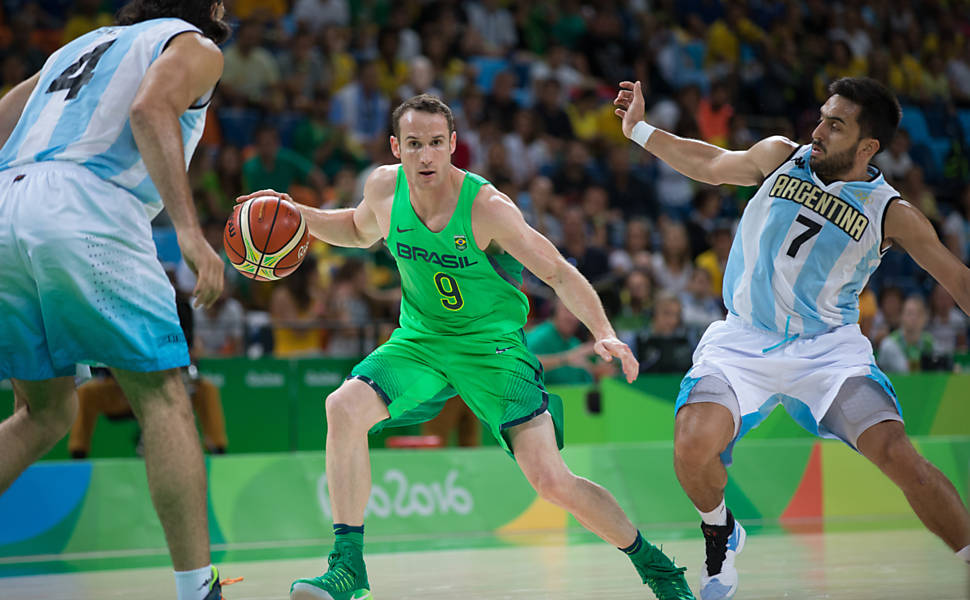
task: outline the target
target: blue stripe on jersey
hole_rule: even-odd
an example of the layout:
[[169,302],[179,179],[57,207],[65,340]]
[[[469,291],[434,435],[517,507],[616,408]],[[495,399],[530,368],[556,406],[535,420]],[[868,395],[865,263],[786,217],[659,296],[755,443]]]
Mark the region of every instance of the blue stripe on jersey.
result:
[[775,322],[775,295],[772,283],[775,272],[774,263],[801,207],[796,203],[781,199],[772,199],[767,220],[762,229],[758,255],[750,283],[750,289],[752,309],[752,322],[759,327],[773,332],[777,329]]
[[727,309],[731,313],[737,315],[733,300],[738,286],[743,276],[745,265],[745,259],[740,227],[734,238],[725,270],[722,280],[722,298]]
[[881,259],[879,247],[874,245],[857,265],[849,282],[844,285],[837,298],[837,305],[840,309],[843,317],[842,324],[848,324],[857,323],[859,319],[859,307],[858,296]]
[[825,220],[822,229],[810,252],[805,258],[793,287],[794,295],[794,311],[803,320],[803,331],[805,335],[816,335],[827,330],[831,327],[821,320],[818,311],[817,300],[834,266],[850,241],[850,237],[836,226]]
[[[129,34],[116,36],[114,43],[107,49],[95,67],[98,77],[93,77],[89,83],[85,84],[78,96],[71,100],[57,99],[67,103],[45,149],[35,156],[35,162],[43,161],[55,156],[84,135],[105,90],[111,82],[121,63],[138,36]],[[51,73],[56,77],[62,72],[55,70]],[[79,56],[74,56],[74,60],[78,60]]]

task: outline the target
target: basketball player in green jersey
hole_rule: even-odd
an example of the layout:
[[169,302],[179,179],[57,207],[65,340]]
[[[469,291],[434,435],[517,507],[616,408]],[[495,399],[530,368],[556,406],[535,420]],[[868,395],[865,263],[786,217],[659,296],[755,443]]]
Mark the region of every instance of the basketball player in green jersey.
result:
[[[629,555],[642,579],[661,600],[693,600],[682,569],[642,537],[607,489],[572,473],[562,460],[562,404],[544,389],[540,363],[525,347],[522,331],[528,312],[528,300],[519,289],[523,264],[553,288],[566,305],[594,333],[596,353],[606,361],[618,358],[628,381],[635,380],[639,367],[629,348],[617,338],[590,283],[544,237],[527,225],[515,204],[481,177],[454,167],[449,160],[457,144],[450,108],[434,96],[423,95],[407,100],[394,111],[391,150],[402,164],[377,167],[366,181],[363,201],[354,209],[321,210],[300,206],[312,235],[333,245],[368,248],[383,238],[397,262],[402,281],[401,324],[388,341],[358,364],[340,388],[327,397],[326,469],[336,540],[329,558],[329,570],[320,577],[296,580],[291,587],[290,600],[356,600],[372,598],[363,557],[363,521],[371,487],[367,434],[386,427],[423,422],[435,416],[446,400],[458,393],[516,462],[541,497],[567,510],[588,529]],[[247,197],[277,192],[263,190]]]

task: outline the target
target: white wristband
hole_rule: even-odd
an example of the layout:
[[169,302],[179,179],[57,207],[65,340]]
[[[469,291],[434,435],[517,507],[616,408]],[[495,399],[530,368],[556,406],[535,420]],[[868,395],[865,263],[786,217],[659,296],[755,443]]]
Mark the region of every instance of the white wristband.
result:
[[642,147],[645,147],[648,140],[656,128],[642,120],[640,120],[633,128],[630,139]]

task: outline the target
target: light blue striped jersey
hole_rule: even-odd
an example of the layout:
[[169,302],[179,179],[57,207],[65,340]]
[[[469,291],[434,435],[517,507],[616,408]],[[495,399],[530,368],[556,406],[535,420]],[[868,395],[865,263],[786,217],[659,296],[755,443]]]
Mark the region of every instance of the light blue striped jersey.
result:
[[858,296],[882,258],[884,214],[892,199],[900,195],[875,167],[869,166],[871,178],[866,181],[836,181],[826,185],[812,171],[809,164],[811,145],[798,147],[762,184],[745,209],[725,268],[723,298],[728,310],[753,326],[785,335],[814,336],[834,327],[859,322]]
[[[106,27],[88,33],[63,46],[50,56],[40,72],[39,79],[10,137],[0,151],[0,169],[44,161],[70,161],[83,165],[100,177],[129,191],[146,204],[146,210],[151,218],[162,208],[161,198],[149,176],[134,140],[129,121],[129,110],[147,70],[173,37],[184,32],[199,32],[198,28],[180,19],[167,18],[150,20],[128,26]],[[207,100],[211,93],[179,117],[187,165],[202,134]]]

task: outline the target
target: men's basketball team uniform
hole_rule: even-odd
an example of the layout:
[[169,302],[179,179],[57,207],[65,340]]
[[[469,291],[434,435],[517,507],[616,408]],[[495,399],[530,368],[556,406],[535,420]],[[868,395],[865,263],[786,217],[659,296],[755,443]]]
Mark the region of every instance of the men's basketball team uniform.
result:
[[[842,386],[849,378],[866,377],[879,384],[900,411],[894,390],[885,374],[876,366],[870,342],[859,330],[858,296],[882,258],[884,216],[892,200],[900,195],[873,166],[868,181],[836,181],[826,185],[812,171],[809,164],[811,145],[801,146],[765,180],[745,209],[724,272],[723,299],[728,311],[727,319],[710,325],[694,353],[694,364],[682,382],[676,409],[684,405],[699,379],[710,375],[727,383],[735,393],[741,410],[735,441],[762,422],[779,403],[802,427],[816,435],[840,439],[820,423]],[[732,443],[721,458],[728,465],[731,461]]]
[[[173,289],[156,256],[149,223],[162,208],[162,200],[147,171],[134,140],[128,113],[147,70],[176,35],[200,30],[181,19],[155,19],[129,26],[102,28],[79,37],[50,56],[14,130],[0,152],[0,264],[4,264],[0,298],[0,377],[36,380],[75,373],[75,363],[100,363],[129,370],[147,372],[188,365],[188,351],[177,316]],[[179,117],[187,164],[202,134],[207,96]]]
[[401,277],[402,292],[400,326],[390,338],[354,368],[349,379],[358,379],[370,385],[387,405],[391,417],[375,426],[373,433],[386,427],[424,422],[435,416],[448,398],[459,395],[508,452],[512,450],[505,436],[507,429],[548,411],[553,419],[559,444],[562,448],[562,407],[560,398],[545,392],[540,362],[525,346],[523,331],[529,309],[528,299],[520,290],[522,265],[505,251],[480,251],[472,232],[471,215],[473,202],[481,187],[489,183],[478,175],[466,173],[453,216],[441,232],[431,232],[414,212],[403,168],[399,167],[386,244],[396,261]]

